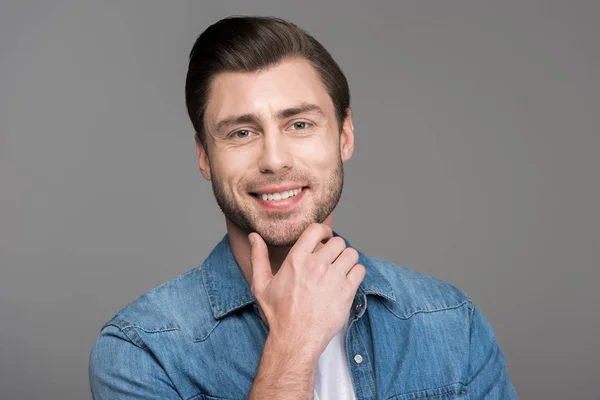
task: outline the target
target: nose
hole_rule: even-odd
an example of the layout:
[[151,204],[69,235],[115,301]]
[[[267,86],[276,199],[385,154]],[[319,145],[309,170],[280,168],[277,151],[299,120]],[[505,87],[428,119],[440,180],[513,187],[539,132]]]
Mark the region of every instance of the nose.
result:
[[262,173],[278,173],[286,169],[291,169],[293,165],[293,159],[288,142],[286,139],[285,135],[277,130],[273,130],[265,133],[264,132],[261,153],[259,160],[259,168]]

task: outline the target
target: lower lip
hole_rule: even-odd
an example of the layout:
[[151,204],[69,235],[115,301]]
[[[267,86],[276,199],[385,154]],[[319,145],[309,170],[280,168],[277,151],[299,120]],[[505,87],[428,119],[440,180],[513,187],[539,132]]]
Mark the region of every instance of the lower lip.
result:
[[273,211],[283,211],[288,210],[292,208],[301,201],[304,195],[308,188],[303,188],[300,193],[294,196],[290,197],[286,199],[278,200],[261,200],[263,199],[252,195],[259,204],[265,209]]

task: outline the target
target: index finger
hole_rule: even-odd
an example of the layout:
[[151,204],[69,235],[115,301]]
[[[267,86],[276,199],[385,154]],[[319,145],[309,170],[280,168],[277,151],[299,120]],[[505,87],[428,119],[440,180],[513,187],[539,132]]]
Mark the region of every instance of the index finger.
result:
[[316,247],[324,240],[329,239],[333,236],[333,231],[329,226],[322,224],[317,223],[313,223],[303,232],[290,251],[297,251],[310,253],[314,252]]

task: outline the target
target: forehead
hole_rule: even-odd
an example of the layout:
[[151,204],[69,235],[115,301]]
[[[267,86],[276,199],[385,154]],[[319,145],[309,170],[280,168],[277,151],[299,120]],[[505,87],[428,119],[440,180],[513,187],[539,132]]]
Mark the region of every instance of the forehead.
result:
[[205,116],[209,126],[223,118],[233,115],[252,113],[267,116],[285,108],[296,106],[301,103],[311,103],[319,105],[326,113],[333,113],[333,104],[323,84],[314,68],[307,59],[295,58],[286,60],[265,70],[254,72],[225,72],[217,74],[213,79],[208,100]]

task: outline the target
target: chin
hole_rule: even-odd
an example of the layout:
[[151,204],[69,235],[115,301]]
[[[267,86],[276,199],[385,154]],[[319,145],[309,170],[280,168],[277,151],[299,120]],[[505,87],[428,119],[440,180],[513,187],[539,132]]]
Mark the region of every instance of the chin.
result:
[[268,246],[273,247],[289,247],[293,246],[305,230],[310,224],[310,222],[304,222],[302,223],[280,223],[275,227],[270,224],[272,226],[257,226],[256,232],[260,235]]

